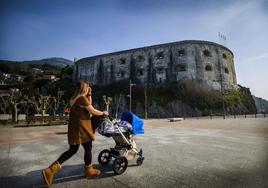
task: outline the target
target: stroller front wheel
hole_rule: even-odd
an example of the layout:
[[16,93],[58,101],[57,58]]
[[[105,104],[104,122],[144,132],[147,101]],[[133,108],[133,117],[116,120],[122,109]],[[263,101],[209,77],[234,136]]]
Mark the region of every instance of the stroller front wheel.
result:
[[138,157],[136,162],[138,166],[142,165],[144,158],[145,157]]
[[111,154],[110,150],[106,149],[102,151],[101,151],[99,155],[98,156],[98,160],[99,164],[103,165],[104,166],[108,164],[110,162],[111,158]]
[[123,173],[126,169],[128,165],[128,161],[126,157],[119,157],[115,159],[113,165],[113,169],[114,173],[118,175]]

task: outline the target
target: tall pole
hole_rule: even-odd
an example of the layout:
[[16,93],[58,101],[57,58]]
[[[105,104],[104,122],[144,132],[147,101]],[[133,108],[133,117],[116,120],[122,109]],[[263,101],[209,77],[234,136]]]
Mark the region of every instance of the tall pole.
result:
[[225,108],[224,95],[223,82],[223,77],[222,75],[221,82],[221,87],[222,101],[223,115],[223,119],[225,119]]
[[144,94],[145,100],[144,104],[145,102],[145,110],[144,108],[145,112],[144,110],[145,115],[145,119],[149,118],[146,116],[148,116],[147,113],[147,82],[145,85],[145,91],[144,92],[145,96]]
[[131,86],[131,81],[130,79],[129,90],[129,94],[130,92],[129,97],[129,110],[131,113],[131,90],[132,84]]
[[130,81],[129,88],[129,110],[131,113],[131,104],[132,92],[131,87],[137,84],[133,83],[132,84],[130,79]]
[[109,112],[109,106],[112,101],[112,98],[111,97],[107,97],[105,94],[103,97],[103,99],[106,105],[106,111]]
[[222,102],[222,107],[223,119],[225,119],[225,108],[224,95],[223,80],[223,78],[222,67],[220,63],[222,62],[219,62],[220,72],[220,80],[221,88]]

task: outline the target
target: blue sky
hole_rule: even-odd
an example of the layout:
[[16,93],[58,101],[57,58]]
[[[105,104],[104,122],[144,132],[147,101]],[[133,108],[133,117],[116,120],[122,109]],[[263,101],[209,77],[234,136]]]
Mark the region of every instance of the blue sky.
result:
[[[163,43],[185,40],[206,40],[219,43],[224,45],[233,51],[238,83],[251,89],[253,94],[268,99],[268,0],[199,0],[176,0],[70,0],[0,0],[0,59],[15,60],[30,60],[51,57],[63,57],[71,60],[75,57],[80,58],[122,50]],[[218,32],[222,33],[227,37],[226,41],[219,40]]]

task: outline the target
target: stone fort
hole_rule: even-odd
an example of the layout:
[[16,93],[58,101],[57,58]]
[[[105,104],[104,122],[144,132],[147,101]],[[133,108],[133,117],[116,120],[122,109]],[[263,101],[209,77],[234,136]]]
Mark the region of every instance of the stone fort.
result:
[[74,82],[81,80],[87,81],[92,85],[98,85],[105,86],[118,81],[125,80],[130,80],[137,84],[149,84],[151,85],[160,84],[171,81],[186,80],[190,80],[205,84],[216,90],[226,90],[236,88],[237,84],[232,51],[226,47],[213,42],[196,40],[184,40],[186,41],[181,41],[156,45],[138,48],[83,58],[75,62],[73,78]]

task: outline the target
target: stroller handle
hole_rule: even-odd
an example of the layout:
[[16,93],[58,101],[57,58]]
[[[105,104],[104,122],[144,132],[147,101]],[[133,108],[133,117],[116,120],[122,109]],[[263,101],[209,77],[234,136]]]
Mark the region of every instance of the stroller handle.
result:
[[104,115],[104,117],[107,117],[111,122],[113,119],[113,117],[109,115]]
[[108,115],[103,115],[104,118],[108,118],[110,121],[114,121],[114,118],[112,116]]

